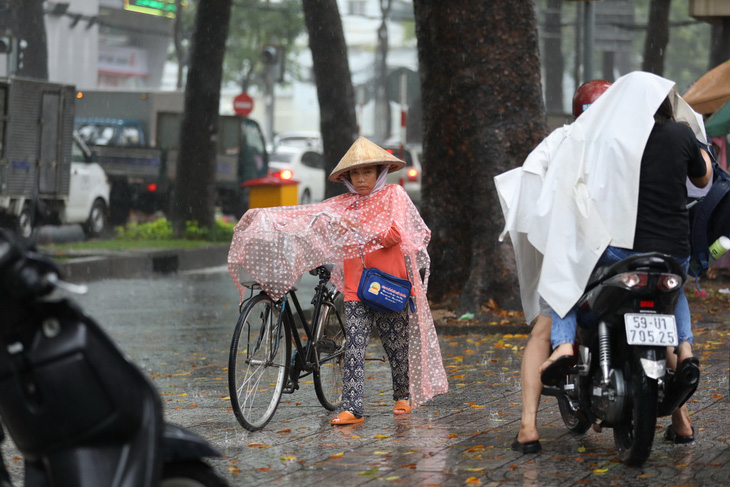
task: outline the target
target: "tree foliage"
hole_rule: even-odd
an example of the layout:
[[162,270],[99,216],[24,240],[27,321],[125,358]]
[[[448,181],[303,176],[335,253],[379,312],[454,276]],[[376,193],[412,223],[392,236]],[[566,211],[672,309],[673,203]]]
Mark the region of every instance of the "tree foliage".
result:
[[460,294],[459,308],[464,311],[477,311],[492,298],[503,306],[519,306],[512,246],[498,243],[498,238],[504,223],[493,180],[494,176],[521,164],[546,133],[545,114],[541,91],[536,13],[533,0],[514,0],[510,2],[485,2],[481,0],[414,0],[423,110],[424,152],[422,215],[432,231],[430,299],[441,300],[453,294]]
[[[306,30],[300,0],[284,0],[274,3],[264,0],[234,0],[232,4],[231,17],[223,70],[223,82],[236,82],[245,93],[251,85],[261,85],[265,67],[262,63],[261,54],[264,46],[270,45],[278,47],[281,58],[281,66],[296,79],[300,76],[298,66],[291,61],[298,50],[294,40]],[[191,0],[180,19],[180,23],[176,27],[176,58],[187,64],[187,50],[199,0]]]
[[[713,26],[705,22],[701,22],[689,17],[689,0],[671,0],[671,8],[669,9],[668,38],[663,54],[663,76],[676,82],[681,94],[708,70],[708,61],[711,57],[711,33]],[[617,26],[624,31],[633,33],[633,47],[624,67],[619,68],[619,75],[635,70],[642,69],[645,59],[646,38],[650,22],[651,1],[634,2],[634,22]],[[576,22],[581,22],[577,12],[582,2],[563,2],[561,13],[562,52],[566,60],[565,69],[569,70],[578,83],[583,81],[576,69],[576,63],[580,64],[580,58],[576,54],[576,38],[575,34]],[[534,0],[540,15],[543,28],[547,27],[545,23],[549,6],[554,0]],[[556,60],[545,51],[542,54],[541,64],[546,71]],[[669,0],[653,0],[669,6]],[[718,30],[719,24],[713,27]],[[596,57],[602,53],[596,52]]]
[[[710,38],[711,28],[710,24],[698,21],[688,16],[689,8],[689,0],[672,0],[669,15],[669,40],[665,49],[664,68],[662,76],[676,82],[680,94],[685,92],[693,83],[707,71],[708,60],[710,56]],[[648,26],[649,12],[649,2],[636,2],[636,21],[638,26]],[[643,52],[641,47],[645,44],[646,28],[641,28],[636,31],[635,44],[635,52]],[[637,58],[634,69],[639,69],[642,58]]]
[[296,66],[287,61],[296,51],[295,39],[304,32],[305,27],[300,0],[283,0],[277,3],[258,0],[237,0],[234,5],[224,67],[224,81],[235,81],[247,92],[249,84],[257,79],[264,69],[261,60],[261,49],[267,45],[277,46],[284,61],[282,65],[297,75]]

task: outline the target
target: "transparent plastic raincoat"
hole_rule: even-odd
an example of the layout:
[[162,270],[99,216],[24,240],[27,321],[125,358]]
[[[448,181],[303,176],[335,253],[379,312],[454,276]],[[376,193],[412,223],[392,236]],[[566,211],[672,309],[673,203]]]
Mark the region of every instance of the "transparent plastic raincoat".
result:
[[[364,254],[380,249],[379,236],[385,234],[394,223],[400,228],[402,237],[401,248],[405,256],[409,277],[413,285],[416,313],[411,314],[409,322],[409,367],[411,403],[415,406],[422,404],[437,394],[448,392],[448,382],[442,362],[438,340],[426,295],[430,260],[427,250],[430,232],[406,192],[399,185],[389,185],[366,196],[361,196],[355,193],[344,194],[310,205],[253,209],[247,211],[236,226],[228,258],[229,271],[243,298],[246,289],[241,283],[241,276],[248,272],[274,300],[281,298],[304,272],[324,264],[335,264],[331,281],[341,290],[344,283],[343,260],[360,256],[360,246]],[[360,222],[356,232],[341,230],[350,226],[351,222]],[[421,280],[419,269],[425,269],[425,278]]]

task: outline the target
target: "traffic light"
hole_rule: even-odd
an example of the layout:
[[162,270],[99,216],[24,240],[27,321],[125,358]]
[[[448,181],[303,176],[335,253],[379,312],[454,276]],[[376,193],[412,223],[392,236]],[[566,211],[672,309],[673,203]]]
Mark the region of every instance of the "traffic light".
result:
[[267,65],[275,65],[278,61],[278,50],[276,46],[272,46],[268,45],[270,46],[266,46],[262,49],[261,56],[262,62]]
[[12,37],[8,35],[4,35],[0,36],[0,54],[7,54],[11,52],[12,52]]
[[24,67],[25,50],[28,46],[28,42],[24,39],[20,39],[18,43],[17,50],[17,70],[22,71]]

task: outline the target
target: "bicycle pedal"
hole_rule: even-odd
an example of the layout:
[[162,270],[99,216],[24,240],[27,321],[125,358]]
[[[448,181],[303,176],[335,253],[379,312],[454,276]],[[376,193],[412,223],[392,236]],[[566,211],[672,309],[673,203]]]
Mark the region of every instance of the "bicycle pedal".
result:
[[325,338],[321,338],[317,343],[317,348],[320,353],[334,353],[337,349],[337,344],[333,340]]
[[282,391],[282,393],[288,394],[292,394],[293,393],[300,388],[298,382],[295,382],[290,379],[291,380],[288,380]]

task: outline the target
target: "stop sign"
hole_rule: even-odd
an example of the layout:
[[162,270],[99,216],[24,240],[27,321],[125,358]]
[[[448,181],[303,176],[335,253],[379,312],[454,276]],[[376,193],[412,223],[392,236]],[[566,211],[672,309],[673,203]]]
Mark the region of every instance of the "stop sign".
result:
[[233,106],[234,112],[238,115],[244,116],[248,116],[252,111],[254,106],[253,99],[249,95],[245,93],[241,93],[233,99]]

